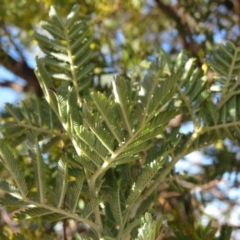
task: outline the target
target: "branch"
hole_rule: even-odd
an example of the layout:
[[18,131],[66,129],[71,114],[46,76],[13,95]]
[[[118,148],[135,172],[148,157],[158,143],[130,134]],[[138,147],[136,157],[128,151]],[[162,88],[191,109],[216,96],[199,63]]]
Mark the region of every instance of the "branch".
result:
[[37,79],[35,75],[34,70],[27,65],[26,61],[19,62],[6,53],[4,50],[0,49],[0,63],[7,69],[11,72],[25,80],[28,84],[24,87],[16,86],[18,85],[17,83],[13,84],[14,83],[10,84],[6,81],[2,83],[1,82],[1,86],[8,87],[10,87],[18,91],[27,92],[33,92],[37,94],[38,96],[42,96],[43,94]]
[[159,10],[164,14],[170,19],[171,19],[175,22],[177,31],[178,31],[180,37],[181,37],[183,48],[188,49],[190,50],[193,55],[193,56],[197,57],[198,50],[200,49],[200,45],[195,42],[192,37],[192,33],[190,28],[189,26],[182,17],[178,16],[176,12],[172,7],[165,4],[160,0],[155,0],[155,2]]
[[25,86],[22,85],[18,83],[13,81],[14,82],[7,80],[3,80],[5,81],[0,81],[0,86],[3,87],[7,87],[12,89],[18,92],[25,92],[26,90],[25,91]]
[[7,28],[6,24],[5,24],[3,20],[1,23],[1,26],[4,32],[4,36],[5,35],[8,37],[10,44],[14,47],[16,52],[18,52],[19,56],[21,57],[21,61],[25,60],[24,59],[24,56],[22,52],[22,48],[21,50],[20,47],[15,43],[13,39],[15,37],[12,37],[10,32]]

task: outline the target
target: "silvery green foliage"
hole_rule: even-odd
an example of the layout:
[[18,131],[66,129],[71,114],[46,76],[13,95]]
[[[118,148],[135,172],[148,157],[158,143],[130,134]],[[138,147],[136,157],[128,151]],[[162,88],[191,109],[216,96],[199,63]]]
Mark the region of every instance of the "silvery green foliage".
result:
[[[220,47],[211,64],[213,68],[219,75],[211,88],[207,88],[207,79],[199,68],[195,67],[195,59],[189,59],[183,51],[173,63],[164,52],[160,52],[158,58],[152,62],[142,81],[138,82],[119,76],[112,81],[111,93],[102,93],[90,88],[92,79],[91,73],[92,69],[90,45],[92,40],[90,26],[83,20],[78,18],[79,5],[74,7],[64,22],[56,9],[52,7],[49,13],[49,22],[42,22],[42,26],[52,37],[48,37],[37,33],[35,35],[45,56],[37,60],[36,74],[45,96],[44,101],[34,98],[22,102],[20,106],[6,104],[6,108],[12,120],[2,125],[3,136],[0,142],[0,156],[1,162],[12,176],[13,182],[0,181],[0,188],[7,194],[1,200],[1,205],[18,207],[22,210],[15,216],[19,218],[41,217],[46,221],[59,221],[65,219],[70,219],[87,224],[91,229],[87,233],[91,239],[135,239],[155,239],[159,231],[149,212],[142,216],[141,209],[148,209],[156,199],[152,199],[152,194],[173,168],[177,161],[189,153],[227,137],[233,140],[240,136],[240,120],[239,75],[240,49],[229,43]],[[26,144],[28,157],[31,161],[34,173],[36,194],[29,189],[23,171],[10,148]],[[171,132],[166,131],[169,121],[178,115],[182,114],[186,120],[193,121],[194,131],[188,134],[180,133],[178,128]],[[56,176],[49,186],[47,182],[47,174],[52,174],[48,164],[48,157],[53,153],[53,149],[57,149]],[[132,235],[138,229],[138,235]]]
[[155,234],[156,230],[156,221],[153,220],[151,214],[147,212],[147,214],[146,212],[143,218],[142,216],[141,223],[142,221],[142,225],[138,230],[138,235],[136,240],[144,240],[146,239],[151,240],[155,240],[156,238]]

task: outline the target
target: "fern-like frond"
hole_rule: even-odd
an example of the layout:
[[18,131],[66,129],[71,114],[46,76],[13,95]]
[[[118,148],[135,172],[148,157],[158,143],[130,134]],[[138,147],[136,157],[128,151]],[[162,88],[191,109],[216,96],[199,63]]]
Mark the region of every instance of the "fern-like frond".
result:
[[[160,75],[162,70],[153,64],[150,75],[144,79],[143,86],[148,89],[151,84],[157,86],[157,90],[153,86],[153,95],[142,96],[141,89],[138,94],[135,89],[131,87],[131,83],[127,80],[121,77],[116,78],[113,82],[113,99],[110,95],[109,99],[103,94],[92,91],[91,94],[96,110],[90,106],[86,105],[83,110],[83,115],[86,125],[77,129],[79,138],[90,148],[87,152],[85,146],[82,151],[89,156],[89,159],[94,159],[88,154],[94,152],[105,162],[109,162],[111,166],[125,163],[126,161],[132,162],[136,159],[136,155],[140,152],[149,149],[153,144],[148,140],[157,136],[163,133],[169,121],[177,115],[177,111],[172,109],[170,105],[167,110],[163,108],[171,102],[175,87],[174,86],[179,77],[179,72],[173,76],[164,78]],[[85,127],[89,127],[89,131],[85,131]],[[143,88],[141,82],[139,88]],[[138,114],[138,110],[142,110],[142,112]]]
[[[98,155],[97,150],[92,151],[94,150],[91,148],[91,144],[90,146],[85,142],[78,139],[76,140],[77,144],[81,150],[81,157],[77,159],[82,162],[84,163],[87,158],[89,162],[90,160],[95,166],[99,168],[102,164],[103,162],[102,158]],[[89,168],[94,168],[93,166],[89,165]],[[90,142],[90,138],[86,139]],[[87,162],[86,163],[87,165]]]
[[92,199],[88,202],[87,203],[82,212],[81,211],[81,216],[85,217],[83,218],[88,218],[91,213],[93,212],[96,207],[98,207],[101,201],[101,199],[97,198],[93,199]]
[[11,118],[6,119],[1,126],[1,131],[5,139],[9,141],[9,146],[15,147],[22,143],[26,140],[26,135],[29,130],[33,131],[39,136],[39,140],[42,140],[43,136],[49,143],[45,150],[50,147],[57,143],[59,139],[65,139],[64,134],[59,133],[59,129],[61,129],[61,124],[53,111],[50,106],[46,101],[41,101],[35,97],[23,101],[19,106],[14,106],[10,104],[6,104],[5,108]]
[[114,137],[111,133],[106,127],[104,128],[102,124],[102,119],[101,119],[99,114],[95,113],[93,113],[90,111],[86,109],[84,111],[83,109],[83,114],[84,122],[89,128],[97,138],[111,154],[113,154],[114,144]]
[[119,110],[116,104],[111,99],[107,99],[105,95],[101,93],[97,92],[99,93],[92,92],[91,95],[92,98],[98,109],[99,113],[100,113],[102,118],[105,122],[112,134],[119,144],[121,144],[123,140],[123,135],[121,123],[118,119],[121,115],[120,116]]
[[222,106],[224,102],[228,101],[230,97],[235,95],[239,93],[238,88],[239,83],[239,79],[240,55],[240,48],[235,46],[232,42],[228,41],[225,45],[220,45],[217,51],[213,56],[213,59],[209,62],[211,66],[216,72],[220,74],[220,76],[216,78],[215,83],[210,87],[214,91],[221,92],[221,97],[219,100],[218,106],[220,107]]
[[26,183],[23,174],[19,168],[17,160],[14,157],[12,153],[8,147],[6,145],[2,139],[0,141],[0,159],[4,166],[7,168],[11,175],[22,197],[25,198],[27,195],[28,191]]
[[16,122],[21,122],[23,119],[23,115],[18,107],[15,106],[9,103],[6,103],[5,106],[6,111],[14,118]]
[[23,211],[19,213],[16,213],[15,216],[20,219],[34,218],[38,217],[42,217],[43,220],[49,222],[65,219],[66,217],[65,215],[57,213],[50,213],[48,209],[37,207],[33,207],[35,208],[28,208],[28,209]]
[[[27,207],[29,204],[23,201],[21,201],[21,200],[10,195],[6,195],[2,198],[0,198],[0,203],[2,206],[9,207]],[[0,187],[2,190],[4,189]]]
[[66,195],[66,201],[65,203],[69,210],[73,213],[76,211],[82,189],[83,183],[85,179],[85,175],[84,172],[77,170],[76,169],[75,177],[74,175],[75,181],[69,183]]
[[115,186],[109,190],[108,193],[109,194],[108,201],[112,214],[113,217],[116,225],[122,225],[123,223],[122,209],[121,206],[122,205],[121,200],[121,195],[120,197],[121,191],[120,186]]
[[49,210],[43,208],[39,208],[37,207],[35,208],[30,208],[26,210],[22,211],[21,212],[16,214],[16,216],[22,219],[26,218],[35,217],[44,216],[49,214]]
[[[50,22],[42,22],[42,28],[49,32],[50,38],[38,32],[34,35],[46,57],[37,60],[36,74],[46,99],[42,101],[36,98],[24,101],[20,106],[6,105],[9,119],[1,127],[3,137],[0,141],[0,160],[9,171],[14,181],[12,185],[5,181],[0,181],[0,188],[6,195],[0,201],[3,206],[19,206],[25,210],[15,216],[19,218],[41,217],[46,221],[58,221],[64,219],[73,219],[78,222],[85,223],[95,231],[95,239],[121,239],[137,229],[140,224],[139,215],[148,210],[158,184],[167,176],[178,160],[190,152],[213,143],[217,140],[226,137],[232,140],[240,138],[240,90],[239,86],[240,76],[240,49],[229,42],[225,46],[221,46],[213,58],[212,66],[221,76],[217,78],[209,90],[206,86],[208,82],[202,71],[196,67],[195,59],[190,59],[182,52],[174,63],[165,52],[161,52],[156,60],[151,63],[143,78],[139,82],[119,76],[113,79],[111,89],[101,93],[93,89],[86,91],[87,86],[91,85],[93,65],[90,60],[91,56],[90,46],[92,39],[90,25],[78,17],[79,6],[75,5],[65,21],[52,6],[49,13]],[[27,184],[18,163],[7,145],[15,146],[27,142],[28,155],[23,157],[32,160],[36,185],[28,195]],[[142,225],[139,229],[138,239],[156,239],[156,222],[148,212],[142,219]],[[184,134],[179,133],[180,127],[166,131],[169,121],[178,115],[182,114],[185,121],[193,121],[194,133]]]
[[0,188],[5,192],[6,192],[11,195],[14,196],[20,197],[21,195],[20,191],[17,188],[6,181],[5,180],[1,180],[0,183]]
[[58,208],[61,208],[62,205],[65,200],[65,195],[67,190],[68,178],[68,169],[66,156],[63,156],[62,159],[59,160],[58,165],[57,178],[55,188],[55,201]]
[[91,151],[94,151],[94,153],[96,156],[96,158],[98,158],[102,160],[102,161],[106,160],[109,153],[105,147],[103,145],[96,137],[92,132],[88,131],[83,127],[82,126],[78,129],[77,130],[78,136],[89,148],[90,146]]
[[43,60],[41,59],[36,59],[37,67],[35,71],[35,73],[37,77],[43,91],[46,98],[46,99],[51,106],[55,112],[58,112],[58,108],[55,94],[56,92],[53,82],[43,63]]
[[27,135],[28,149],[29,147],[28,153],[29,151],[29,156],[30,156],[33,163],[34,170],[35,176],[36,181],[38,189],[38,194],[40,203],[43,203],[45,199],[46,190],[45,173],[45,168],[42,156],[41,157],[41,152],[40,148],[38,144],[37,134],[29,132]]
[[137,200],[144,189],[151,180],[159,170],[161,168],[165,161],[165,159],[164,157],[160,157],[160,158],[155,160],[149,164],[145,165],[142,170],[142,174],[140,174],[137,180],[132,186],[132,188],[130,194],[127,199],[126,202],[127,205],[130,206]]
[[141,222],[142,222],[142,226],[138,229],[138,238],[134,239],[137,240],[146,240],[144,239],[152,240],[156,239],[156,235],[155,237],[156,231],[156,221],[154,221],[152,216],[149,212],[145,213],[144,217],[142,217]]
[[45,82],[44,87],[41,83],[42,88],[46,91],[46,86],[57,88],[56,81],[54,80],[59,80],[62,82],[62,86],[66,85],[66,81],[72,86],[77,94],[78,103],[81,103],[80,91],[84,90],[92,82],[90,75],[94,65],[90,62],[91,56],[90,45],[92,41],[91,32],[89,27],[83,19],[78,21],[79,17],[78,16],[79,6],[75,5],[64,22],[58,12],[53,6],[49,12],[50,21],[41,23],[43,28],[51,35],[51,38],[45,36],[39,33],[35,33],[35,37],[37,40],[41,49],[46,55],[41,61],[48,70],[48,75],[53,81],[51,85],[46,85],[45,77],[39,66],[39,60],[37,64],[38,67],[36,71],[40,82]]
[[94,172],[97,170],[97,166],[87,157],[83,155],[81,156],[75,156],[75,158],[76,162],[80,164],[82,166],[89,171],[93,173]]
[[[208,93],[209,97],[203,102],[202,102],[198,117],[199,120],[202,121],[203,128],[200,130],[199,139],[194,141],[197,147],[197,141],[201,144],[204,139],[206,144],[212,142],[222,139],[226,137],[234,141],[240,138],[240,132],[239,123],[240,111],[239,107],[240,99],[240,90],[239,86],[240,80],[240,72],[239,68],[240,60],[240,47],[235,47],[232,42],[228,42],[224,45],[220,45],[219,49],[214,54],[210,64],[215,71],[219,74],[216,78]],[[199,92],[197,95],[199,96]]]
[[120,104],[117,105],[120,107],[122,119],[126,130],[127,130],[130,135],[132,135],[132,122],[130,117],[131,113],[131,108],[133,107],[129,104],[131,104],[131,95],[130,97],[131,91],[130,92],[131,86],[129,81],[124,81],[126,80],[121,77],[116,77],[118,78],[114,81],[113,82],[113,92],[115,99],[116,102]]
[[180,69],[184,69],[183,73],[179,80],[177,84],[177,92],[176,96],[174,100],[174,104],[181,112],[186,120],[193,121],[194,127],[198,127],[201,125],[201,121],[198,117],[199,110],[203,103],[209,96],[209,90],[206,89],[207,79],[203,75],[202,71],[196,68],[196,60],[191,58],[185,62],[185,58],[183,53],[179,55],[178,62]]
[[[175,92],[176,83],[179,79],[181,75],[180,71],[169,76],[170,77],[165,77],[163,70],[164,70],[164,65],[163,59],[156,60],[158,61],[152,63],[148,72],[143,80],[141,87],[141,91],[143,92],[143,96],[140,98],[140,102],[142,103],[145,114],[145,118],[150,119],[161,112],[163,106],[165,106],[173,96]],[[159,63],[161,60],[163,63]]]

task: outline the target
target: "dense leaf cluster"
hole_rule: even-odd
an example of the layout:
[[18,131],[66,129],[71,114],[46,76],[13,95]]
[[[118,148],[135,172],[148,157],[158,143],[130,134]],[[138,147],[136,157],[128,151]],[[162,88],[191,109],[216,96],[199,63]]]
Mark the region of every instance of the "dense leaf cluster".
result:
[[[234,140],[240,136],[239,72],[240,50],[230,42],[220,48],[211,61],[212,67],[219,75],[209,88],[207,79],[196,65],[194,60],[182,52],[173,63],[162,50],[149,67],[142,80],[129,79],[119,76],[112,80],[111,92],[98,92],[93,88],[92,69],[90,45],[92,40],[90,26],[83,20],[78,20],[78,5],[74,7],[64,22],[56,9],[52,7],[49,13],[50,22],[42,22],[42,26],[50,36],[34,33],[45,56],[37,60],[36,74],[45,96],[44,100],[33,98],[23,102],[18,108],[7,103],[6,108],[12,119],[1,126],[3,135],[0,141],[0,159],[5,168],[10,172],[13,182],[0,181],[0,189],[7,193],[1,200],[1,204],[5,206],[18,207],[21,211],[15,216],[19,219],[29,217],[41,217],[46,221],[57,221],[70,219],[87,224],[91,229],[85,233],[92,239],[135,239],[156,239],[161,232],[162,216],[155,221],[149,213],[143,214],[143,212],[149,211],[156,202],[156,194],[160,182],[164,181],[175,165],[181,158],[195,150],[212,144],[220,139],[228,138]],[[27,144],[27,155],[33,167],[35,184],[35,189],[29,188],[23,172],[10,148]],[[179,128],[168,131],[168,122],[180,114],[187,120],[193,122],[193,131],[187,134],[180,133]],[[212,236],[216,233],[206,231],[204,237]],[[53,161],[55,164],[53,170],[49,169]]]

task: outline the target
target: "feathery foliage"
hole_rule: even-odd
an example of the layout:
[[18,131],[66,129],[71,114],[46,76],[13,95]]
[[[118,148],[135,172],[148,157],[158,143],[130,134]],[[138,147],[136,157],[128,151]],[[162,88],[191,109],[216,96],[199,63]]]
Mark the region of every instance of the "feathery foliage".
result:
[[[141,81],[130,80],[120,76],[113,79],[110,93],[97,92],[94,88],[89,88],[92,80],[91,73],[93,66],[90,60],[92,55],[90,50],[91,40],[91,29],[84,19],[78,20],[78,5],[74,7],[64,22],[56,9],[51,7],[49,14],[50,22],[42,22],[42,27],[52,36],[48,37],[39,33],[34,33],[45,56],[37,60],[36,74],[45,96],[45,100],[33,99],[24,101],[17,107],[7,104],[6,109],[13,120],[2,125],[3,136],[0,142],[0,158],[2,163],[11,174],[13,182],[0,181],[0,188],[8,195],[0,200],[2,205],[20,207],[20,212],[16,214],[17,219],[39,217],[46,221],[66,221],[70,219],[86,224],[91,229],[85,233],[92,239],[122,239],[126,237],[141,239],[155,239],[159,234],[162,222],[154,220],[149,212],[143,216],[142,211],[149,211],[155,199],[150,198],[181,158],[195,150],[211,144],[226,137],[234,139],[239,137],[239,68],[240,50],[231,43],[221,46],[212,61],[212,67],[219,75],[209,90],[207,86],[207,79],[196,65],[194,59],[189,59],[183,51],[173,63],[163,51],[151,64],[144,77]],[[10,149],[27,143],[28,150],[27,155],[33,167],[34,191],[26,183],[24,172]],[[188,134],[179,133],[179,127],[171,131],[167,131],[169,121],[180,114],[193,123],[193,131]]]

